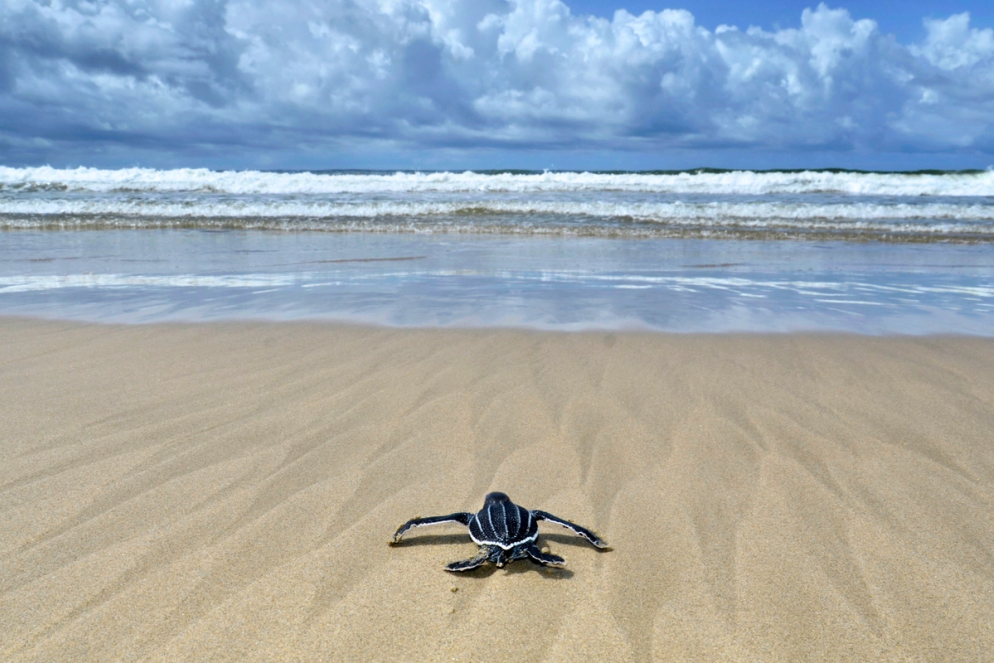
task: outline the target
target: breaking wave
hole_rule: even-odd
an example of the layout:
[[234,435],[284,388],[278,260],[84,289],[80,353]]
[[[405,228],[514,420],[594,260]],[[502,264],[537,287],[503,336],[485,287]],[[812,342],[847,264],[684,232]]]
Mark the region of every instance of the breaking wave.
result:
[[159,192],[202,192],[236,194],[372,194],[381,193],[560,192],[623,191],[627,192],[761,195],[819,193],[886,196],[994,196],[994,170],[980,171],[885,173],[849,171],[710,171],[606,173],[590,172],[398,172],[393,173],[218,171],[202,169],[159,170],[142,168],[113,170],[0,167],[0,191]]
[[284,173],[241,171],[123,169],[117,170],[0,167],[0,230],[76,230],[182,228],[344,232],[505,234],[559,236],[815,239],[898,241],[994,242],[994,171],[873,173],[838,171],[692,171],[672,173],[485,172],[393,173]]

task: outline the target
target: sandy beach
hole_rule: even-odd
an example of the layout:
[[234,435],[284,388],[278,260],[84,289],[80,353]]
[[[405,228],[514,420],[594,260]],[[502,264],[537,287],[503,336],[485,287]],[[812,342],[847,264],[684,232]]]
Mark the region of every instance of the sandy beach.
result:
[[[115,326],[5,318],[0,330],[0,661],[739,661],[984,661],[994,659],[994,338],[819,335],[694,335],[405,330],[294,323]],[[567,560],[566,570],[546,570],[525,561],[455,576],[442,567],[476,553],[465,528],[454,525],[414,530],[397,546],[386,545],[395,529],[409,517],[478,510],[491,490],[595,529],[614,549],[600,552],[556,525],[543,524],[539,542]]]

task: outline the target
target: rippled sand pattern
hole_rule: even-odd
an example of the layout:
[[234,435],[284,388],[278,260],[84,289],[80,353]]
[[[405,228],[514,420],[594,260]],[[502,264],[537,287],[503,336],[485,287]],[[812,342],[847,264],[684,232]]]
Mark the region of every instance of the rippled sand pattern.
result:
[[[390,330],[297,324],[237,324],[118,327],[0,319],[0,661],[307,661],[842,660],[983,661],[994,653],[994,344],[990,339],[817,336],[689,336]],[[545,523],[540,542],[568,560],[566,571],[544,570],[525,562],[458,576],[443,572],[443,564],[475,554],[465,529],[454,525],[413,531],[399,547],[386,545],[395,528],[410,517],[478,509],[489,490],[501,490],[526,507],[544,509],[593,528],[614,547],[603,553]]]

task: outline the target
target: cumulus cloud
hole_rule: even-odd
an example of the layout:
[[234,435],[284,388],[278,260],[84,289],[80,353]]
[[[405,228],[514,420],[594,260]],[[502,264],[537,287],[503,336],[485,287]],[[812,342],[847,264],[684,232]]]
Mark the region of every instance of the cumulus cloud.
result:
[[801,14],[799,27],[772,32],[723,26],[712,32],[699,26],[686,10],[615,14],[611,20],[574,14],[560,0],[363,0],[288,1],[277,5],[257,0],[49,0],[6,0],[0,7],[0,155],[48,155],[69,145],[116,146],[178,152],[198,148],[246,152],[372,142],[411,147],[595,148],[612,150],[697,149],[758,146],[768,150],[994,150],[994,30],[971,27],[967,13],[925,22],[924,42],[906,45],[879,31],[876,22],[822,4]]

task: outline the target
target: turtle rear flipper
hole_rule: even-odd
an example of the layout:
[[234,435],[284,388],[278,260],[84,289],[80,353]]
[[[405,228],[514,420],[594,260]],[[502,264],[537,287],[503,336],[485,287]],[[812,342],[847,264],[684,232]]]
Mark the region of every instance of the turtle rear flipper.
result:
[[541,565],[560,568],[565,567],[566,563],[564,559],[555,555],[544,553],[533,543],[524,548],[525,551],[530,558]]
[[489,555],[487,550],[483,549],[474,558],[450,563],[444,568],[451,572],[461,572],[471,570],[479,567],[488,561]]

